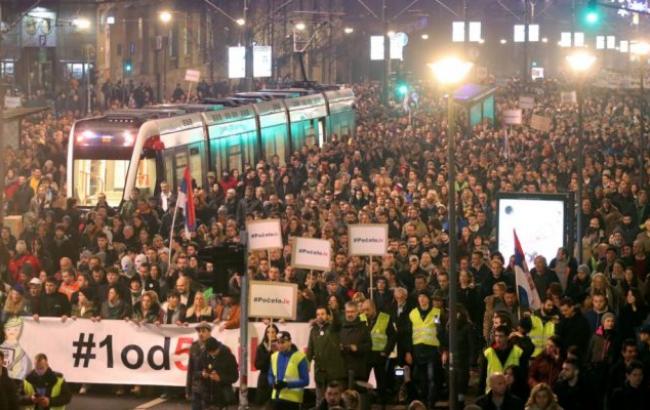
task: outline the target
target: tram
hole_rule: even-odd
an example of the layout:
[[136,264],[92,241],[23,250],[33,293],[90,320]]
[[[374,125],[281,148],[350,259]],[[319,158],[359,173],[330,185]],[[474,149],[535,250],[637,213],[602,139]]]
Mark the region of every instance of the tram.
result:
[[351,88],[316,92],[302,89],[264,90],[253,93],[244,93],[232,99],[208,101],[208,105],[167,105],[138,110],[123,110],[76,121],[72,127],[68,145],[67,176],[68,195],[77,199],[80,207],[90,207],[96,204],[99,195],[104,195],[109,205],[117,208],[138,187],[140,197],[145,198],[156,195],[162,180],[166,181],[176,190],[187,166],[197,186],[206,186],[208,171],[220,176],[224,170],[243,170],[246,164],[253,166],[262,159],[269,160],[277,155],[281,163],[286,163],[292,154],[303,147],[322,146],[333,134],[354,136],[356,127],[355,98]]

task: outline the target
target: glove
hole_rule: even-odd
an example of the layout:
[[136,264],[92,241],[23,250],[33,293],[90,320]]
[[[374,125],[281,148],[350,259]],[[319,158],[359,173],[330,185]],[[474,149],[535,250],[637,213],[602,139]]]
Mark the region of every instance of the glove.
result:
[[275,390],[279,391],[285,388],[287,388],[287,382],[283,381],[277,381],[274,386]]

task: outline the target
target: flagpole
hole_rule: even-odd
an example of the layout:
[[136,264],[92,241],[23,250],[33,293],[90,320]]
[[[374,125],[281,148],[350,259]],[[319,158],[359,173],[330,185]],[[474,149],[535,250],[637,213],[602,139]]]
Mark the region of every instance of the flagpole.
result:
[[177,214],[177,213],[179,206],[179,202],[178,198],[177,198],[174,209],[170,231],[169,240],[169,246],[168,267],[168,273],[171,269],[172,251],[172,243],[174,230]]

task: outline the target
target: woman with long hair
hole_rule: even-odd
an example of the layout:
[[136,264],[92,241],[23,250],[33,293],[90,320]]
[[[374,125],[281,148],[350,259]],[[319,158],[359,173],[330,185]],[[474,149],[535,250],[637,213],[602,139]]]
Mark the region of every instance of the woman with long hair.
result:
[[28,307],[24,299],[24,291],[20,287],[15,287],[9,291],[3,308],[0,317],[0,324],[4,324],[9,318],[17,316],[27,316],[32,314],[29,312]]
[[186,314],[186,321],[189,323],[199,323],[204,321],[208,322],[212,322],[214,319],[214,313],[212,308],[207,302],[203,293],[201,292],[197,292],[194,298],[192,306],[187,309]]
[[268,383],[268,374],[271,364],[271,355],[277,351],[277,337],[279,330],[275,324],[271,323],[266,327],[264,336],[261,343],[257,347],[255,359],[255,368],[260,371],[255,397],[255,403],[259,406],[263,406],[270,401],[272,391],[272,387]]
[[545,383],[539,383],[532,390],[529,398],[526,404],[525,410],[562,410],[562,407],[558,404],[557,399],[550,386]]
[[648,309],[640,291],[636,288],[629,288],[625,294],[624,304],[623,305],[619,317],[619,328],[622,340],[630,338],[636,338],[637,331],[648,315]]

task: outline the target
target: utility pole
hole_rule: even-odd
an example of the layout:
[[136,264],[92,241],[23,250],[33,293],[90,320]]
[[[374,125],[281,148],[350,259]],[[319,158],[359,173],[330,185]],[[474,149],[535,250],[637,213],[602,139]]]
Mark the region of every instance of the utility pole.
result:
[[[0,138],[0,224],[2,224],[4,216],[4,205],[5,172],[5,164],[4,160],[5,156],[5,138]],[[0,136],[4,136],[4,97],[5,91],[4,82],[4,78],[0,77],[0,98],[3,98],[0,101]],[[0,56],[2,52],[2,42],[4,34],[2,30],[2,4],[0,4]]]
[[530,17],[529,0],[524,0],[524,40],[522,74],[522,83],[527,85],[529,74],[528,76],[529,71],[528,66],[529,29]]
[[463,0],[463,4],[464,30],[464,42],[463,42],[465,58],[469,58],[469,27],[468,4],[468,0]]
[[249,13],[249,0],[244,0],[244,9],[243,16],[245,24],[244,29],[244,36],[245,58],[245,64],[246,80],[245,82],[247,91],[252,91],[254,82],[253,75],[253,50],[251,34],[252,32],[252,22],[248,20],[251,18],[252,20],[252,13]]
[[381,15],[383,32],[384,46],[383,72],[381,77],[382,79],[382,101],[384,104],[388,104],[388,81],[390,73],[390,69],[389,65],[390,61],[390,44],[388,35],[388,31],[387,10],[386,0],[382,0],[382,4]]
[[571,31],[570,42],[570,46],[572,49],[575,45],[575,34],[576,14],[576,6],[575,1],[577,0],[572,0],[571,15]]

